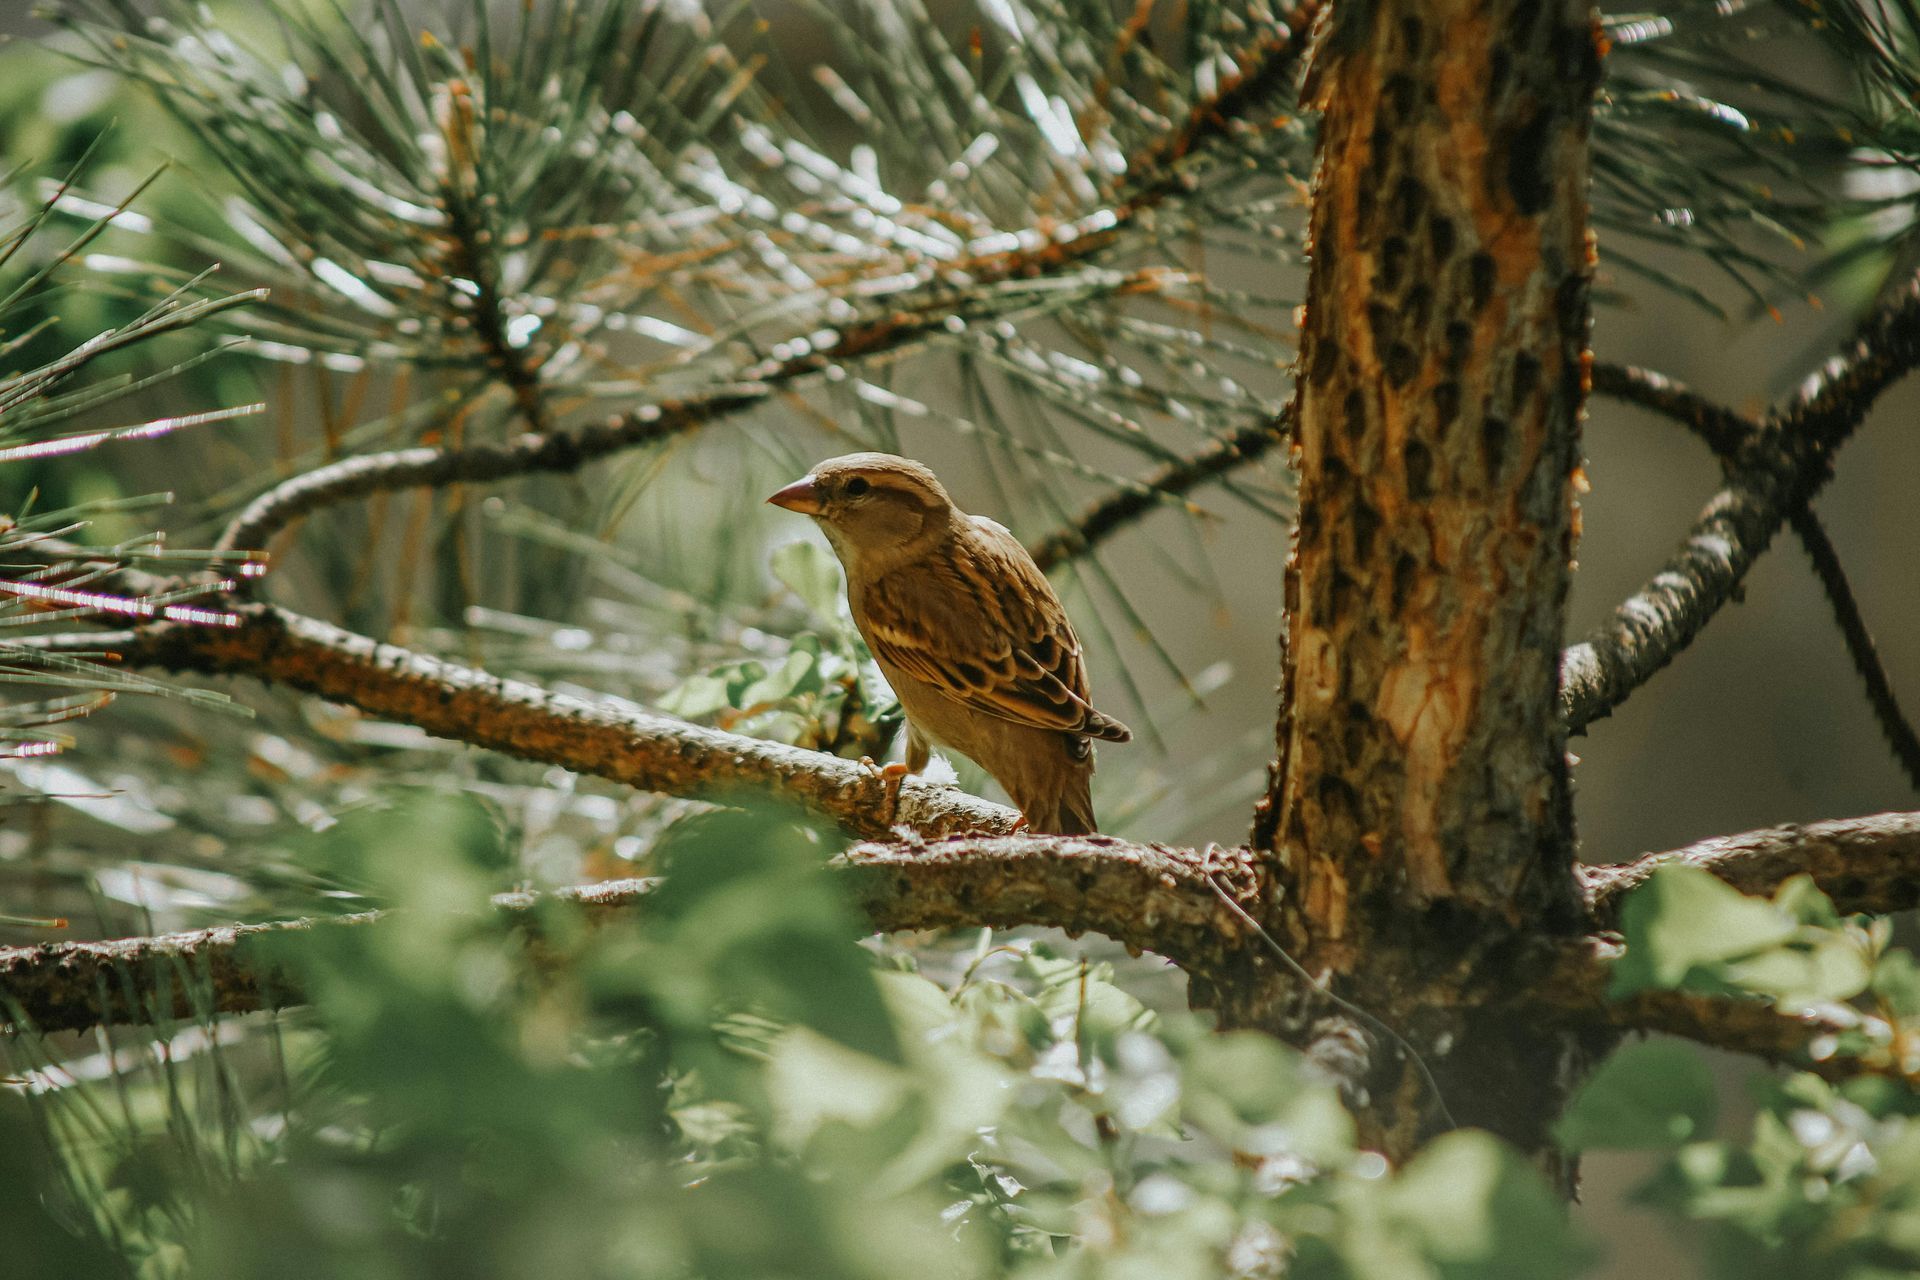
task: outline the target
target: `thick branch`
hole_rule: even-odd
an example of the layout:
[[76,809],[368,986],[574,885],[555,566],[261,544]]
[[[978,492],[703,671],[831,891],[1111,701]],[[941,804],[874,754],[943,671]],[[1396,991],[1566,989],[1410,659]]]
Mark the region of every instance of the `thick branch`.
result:
[[[1689,1039],[1726,1052],[1741,1053],[1838,1081],[1864,1075],[1884,1075],[1912,1085],[1920,1084],[1920,1062],[1900,1059],[1895,1049],[1901,1042],[1888,1022],[1837,1003],[1791,1013],[1762,1000],[1721,997],[1678,991],[1649,991],[1608,1006],[1611,1024],[1620,1029],[1663,1033]],[[1873,1047],[1859,1051],[1842,1051],[1841,1046],[1857,1036],[1865,1036]]]
[[[289,479],[256,499],[222,532],[218,549],[260,548],[295,519],[328,505],[393,489],[487,482],[536,473],[573,471],[597,459],[717,422],[765,401],[779,388],[847,361],[898,350],[943,328],[950,317],[969,318],[970,305],[997,284],[1052,275],[1088,261],[1168,199],[1186,193],[1191,185],[1179,162],[1234,132],[1244,116],[1287,85],[1297,72],[1321,0],[1300,0],[1275,28],[1257,38],[1236,73],[1162,139],[1138,152],[1129,164],[1129,180],[1113,206],[1024,240],[1020,247],[939,265],[938,278],[922,299],[843,330],[832,341],[789,359],[764,361],[708,392],[613,417],[595,427],[565,434],[540,430],[510,444],[410,449],[346,459]],[[531,375],[503,339],[488,345],[491,362],[511,388],[530,422],[544,425]],[[476,325],[483,338],[489,333],[482,315]]]
[[1584,867],[1580,870],[1589,907],[1598,928],[1615,927],[1622,899],[1662,866],[1685,865],[1705,870],[1743,892],[1765,897],[1794,874],[1809,874],[1843,913],[1864,912],[1883,914],[1920,906],[1920,812],[1904,812],[1775,828],[1719,837],[1675,850],[1647,855],[1626,864]]
[[936,842],[868,843],[856,846],[836,862],[854,877],[857,897],[878,930],[1046,924],[1072,933],[1099,932],[1137,950],[1154,950],[1192,973],[1217,972],[1228,955],[1238,953],[1244,929],[1207,882],[1210,877],[1249,902],[1257,892],[1253,866],[1246,850],[1211,847],[1201,851],[1131,844],[1106,837],[958,837]]
[[[830,864],[847,882],[874,929],[882,931],[955,925],[1037,925],[1106,933],[1134,947],[1153,949],[1193,965],[1216,964],[1238,935],[1234,919],[1206,883],[1210,873],[1246,891],[1251,873],[1243,856],[1135,845],[1100,838],[990,837],[910,845],[862,844],[847,850]],[[393,914],[375,911],[341,917],[215,928],[154,937],[0,948],[0,1031],[30,1025],[44,1032],[245,1012],[300,1003],[302,997],[277,948],[290,936],[376,925]],[[639,906],[654,881],[626,879],[562,890],[555,897],[577,902],[595,919]],[[539,899],[531,893],[496,895],[492,906],[513,919],[524,919]]]
[[236,609],[241,625],[222,628],[166,624],[140,629],[117,651],[129,666],[251,677],[351,706],[369,715],[416,725],[429,733],[648,790],[713,799],[745,794],[797,804],[862,836],[884,837],[895,823],[930,837],[961,832],[1005,833],[1016,819],[1014,812],[950,788],[910,779],[900,788],[898,809],[889,819],[878,772],[842,758],[691,724],[662,715],[595,704],[370,639],[284,610],[251,604]]
[[1833,452],[1857,429],[1880,394],[1920,363],[1920,279],[1915,279],[1899,300],[1867,323],[1845,351],[1808,380],[1791,400],[1774,410],[1731,461],[1727,483],[1708,504],[1681,550],[1644,588],[1617,608],[1612,618],[1563,656],[1561,699],[1567,726],[1578,729],[1608,714],[1692,641],[1710,618],[1734,596],[1747,571],[1793,512],[1805,506],[1830,476]]

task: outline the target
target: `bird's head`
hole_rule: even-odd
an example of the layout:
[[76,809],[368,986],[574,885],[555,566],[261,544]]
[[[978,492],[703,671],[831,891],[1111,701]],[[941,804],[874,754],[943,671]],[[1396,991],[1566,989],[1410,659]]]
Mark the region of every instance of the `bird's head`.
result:
[[851,568],[856,561],[873,565],[911,554],[918,547],[946,534],[955,512],[950,498],[934,474],[919,462],[889,454],[866,452],[842,456],[819,463],[808,475],[770,495],[767,502],[816,519],[842,559]]

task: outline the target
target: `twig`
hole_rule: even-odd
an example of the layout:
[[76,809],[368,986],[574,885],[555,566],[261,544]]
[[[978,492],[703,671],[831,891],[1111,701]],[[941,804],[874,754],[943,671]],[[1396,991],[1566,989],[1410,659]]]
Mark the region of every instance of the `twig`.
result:
[[1649,369],[1597,362],[1592,370],[1592,389],[1595,393],[1644,407],[1683,424],[1708,444],[1718,456],[1731,458],[1747,443],[1760,424],[1687,388],[1684,384]]
[[217,552],[264,548],[276,533],[295,520],[327,505],[380,492],[411,487],[438,487],[461,482],[480,483],[546,472],[570,472],[613,453],[663,440],[764,402],[773,393],[770,385],[719,388],[700,397],[663,402],[572,431],[524,435],[507,444],[475,444],[454,448],[425,446],[344,459],[288,479],[254,500],[225,528],[216,545]]
[[539,435],[550,434],[552,427],[536,366],[528,361],[526,350],[511,343],[501,299],[498,274],[493,257],[486,250],[487,233],[476,221],[472,195],[460,185],[446,192],[447,229],[451,242],[451,264],[457,274],[471,281],[474,288],[467,320],[480,343],[489,368],[508,390],[529,430]]
[[1361,1006],[1337,994],[1324,980],[1318,979],[1280,945],[1264,927],[1237,902],[1209,875],[1206,884],[1242,925],[1263,942],[1289,972],[1339,1011],[1388,1040],[1412,1066],[1422,1081],[1446,1129],[1450,1131],[1459,1127],[1428,1064],[1407,1039],[1391,1026]]
[[1707,871],[1745,893],[1767,896],[1792,875],[1809,874],[1842,913],[1890,913],[1920,906],[1920,812],[1902,812],[1802,825],[1791,825],[1713,838],[1676,850],[1647,855],[1629,863],[1579,867],[1589,910],[1597,928],[1615,927],[1622,899],[1661,867],[1683,865]]
[[1168,462],[1137,481],[1127,482],[1091,504],[1074,521],[1034,543],[1030,549],[1037,564],[1044,571],[1088,552],[1107,538],[1172,498],[1182,496],[1202,484],[1257,460],[1287,437],[1284,415],[1246,426],[1190,457]]
[[1810,559],[1826,593],[1856,671],[1863,684],[1880,729],[1912,786],[1920,790],[1920,738],[1901,706],[1834,547],[1823,526],[1810,507],[1797,508],[1789,520]]
[[[939,927],[949,924],[1039,925],[1107,933],[1136,947],[1154,946],[1196,972],[1205,972],[1236,944],[1233,918],[1217,906],[1204,884],[1211,855],[1095,838],[1019,837],[944,841],[928,845],[856,845],[829,864],[843,878],[875,931]],[[394,918],[395,912],[372,911],[346,916],[224,927],[142,938],[0,948],[0,1032],[28,1026],[44,1032],[249,1012],[301,1003],[297,981],[284,965],[288,937],[368,927]],[[579,903],[591,920],[613,917],[640,906],[656,881],[623,879],[558,891],[553,897]],[[540,895],[513,893],[494,896],[491,906],[517,923],[527,920]]]

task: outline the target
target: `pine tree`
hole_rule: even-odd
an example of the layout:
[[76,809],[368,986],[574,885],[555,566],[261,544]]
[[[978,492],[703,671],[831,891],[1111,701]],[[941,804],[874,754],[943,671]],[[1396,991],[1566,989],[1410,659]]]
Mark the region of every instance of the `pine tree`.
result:
[[[1920,904],[1920,813],[1890,813],[1734,835],[1636,859],[1579,845],[1568,746],[1689,648],[1785,526],[1808,550],[1894,757],[1920,787],[1920,749],[1812,502],[1880,396],[1920,361],[1915,195],[1920,10],[1903,3],[1669,3],[1629,16],[1526,0],[1111,5],[1105,0],[695,7],[632,0],[199,6],[182,0],[63,0],[54,85],[110,85],[120,112],[70,181],[28,195],[0,258],[8,375],[0,384],[6,675],[33,695],[0,715],[15,781],[77,811],[6,846],[5,923],[41,943],[0,949],[15,1091],[25,1265],[42,1273],[595,1275],[994,1274],[1577,1275],[1598,1253],[1562,1210],[1586,1151],[1664,1152],[1646,1196],[1705,1236],[1715,1273],[1868,1276],[1915,1268],[1917,980],[1890,917]],[[1031,836],[976,789],[879,775],[902,720],[849,621],[830,556],[759,513],[760,497],[819,457],[857,445],[969,462],[1081,618],[1097,674],[1155,739],[1213,737],[1209,751],[1103,755],[1098,801],[1123,839]],[[1698,436],[1722,478],[1674,557],[1585,640],[1566,644],[1589,397],[1633,404]],[[1761,316],[1818,292],[1845,332],[1756,414],[1607,358],[1609,305]],[[1149,626],[1155,576],[1222,603],[1254,593],[1207,578],[1211,498],[1231,500],[1285,606],[1272,743],[1221,740],[1193,639]],[[1714,1076],[1686,1040],[1771,1062],[1750,1132],[1724,1137]],[[93,362],[184,329],[192,354],[95,384]],[[1239,803],[1245,843],[1176,846]],[[93,913],[104,943],[45,941],[57,917]],[[125,178],[166,149],[181,157],[152,199]],[[157,515],[134,486],[189,495]],[[45,515],[35,485],[76,500]]]

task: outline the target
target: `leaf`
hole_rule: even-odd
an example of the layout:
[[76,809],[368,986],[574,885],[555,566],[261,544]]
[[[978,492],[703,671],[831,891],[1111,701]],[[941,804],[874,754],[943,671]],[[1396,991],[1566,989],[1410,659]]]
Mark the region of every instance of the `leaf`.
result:
[[776,579],[795,593],[808,608],[826,622],[839,622],[842,618],[841,574],[838,564],[830,552],[810,541],[794,541],[781,546],[772,553],[769,564]]
[[1696,969],[1760,952],[1793,938],[1798,925],[1787,913],[1771,903],[1743,895],[1702,870],[1677,865],[1656,870],[1645,884],[1628,896],[1622,910],[1622,927],[1627,943],[1626,954],[1614,965],[1609,993],[1616,998],[1647,989],[1672,989],[1682,986]]
[[1519,1155],[1485,1132],[1458,1131],[1441,1136],[1418,1155],[1383,1194],[1389,1217],[1418,1234],[1428,1256],[1447,1280],[1549,1280],[1576,1275],[1591,1258],[1591,1248],[1572,1230],[1563,1205],[1538,1174]]
[[690,677],[679,685],[660,696],[656,704],[663,710],[686,719],[693,720],[708,716],[730,705],[727,682],[713,674],[701,674]]
[[1573,1150],[1636,1150],[1673,1148],[1709,1136],[1717,1115],[1717,1096],[1711,1073],[1701,1056],[1689,1046],[1657,1039],[1626,1045],[1606,1060],[1584,1086],[1555,1129],[1557,1140]]

